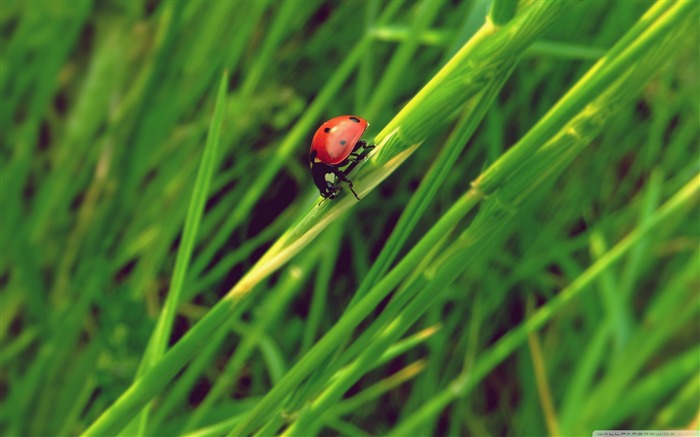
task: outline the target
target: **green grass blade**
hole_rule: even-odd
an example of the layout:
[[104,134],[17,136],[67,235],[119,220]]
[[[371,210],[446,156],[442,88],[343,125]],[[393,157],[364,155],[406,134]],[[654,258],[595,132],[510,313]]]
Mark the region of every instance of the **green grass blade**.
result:
[[391,435],[407,435],[426,418],[434,415],[458,397],[466,395],[482,380],[487,373],[527,341],[528,334],[541,328],[564,307],[584,292],[590,289],[589,285],[604,271],[608,269],[648,234],[670,219],[673,215],[688,211],[697,201],[697,197],[700,192],[700,175],[692,180],[661,207],[642,225],[634,230],[592,265],[570,285],[563,290],[557,297],[541,307],[525,322],[504,336],[477,359],[472,369],[449,387],[427,402],[424,407],[392,430]]
[[[214,112],[207,141],[203,152],[198,173],[196,178],[184,227],[182,241],[179,250],[173,275],[165,305],[161,313],[142,361],[136,384],[140,383],[140,377],[157,363],[167,347],[182,292],[182,288],[190,261],[201,219],[202,214],[209,190],[210,181],[216,167],[217,151],[224,113],[228,74],[226,71],[222,76],[218,90]],[[102,416],[103,422],[98,420],[95,424],[108,422],[113,431],[127,425],[124,421],[125,417],[107,412]],[[103,433],[98,427],[86,430],[86,435]],[[146,423],[146,409],[139,426],[141,430],[145,429]]]

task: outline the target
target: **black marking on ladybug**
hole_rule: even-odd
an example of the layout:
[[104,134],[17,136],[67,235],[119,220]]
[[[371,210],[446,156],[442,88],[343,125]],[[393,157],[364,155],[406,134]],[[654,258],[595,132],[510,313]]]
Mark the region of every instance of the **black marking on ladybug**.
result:
[[345,140],[341,140],[340,143],[341,145],[345,145],[346,143],[346,141]]
[[351,116],[350,115],[349,119],[354,122],[359,123],[360,123],[360,121],[357,117]]
[[325,133],[328,133],[332,130],[328,127],[326,127],[324,130]]

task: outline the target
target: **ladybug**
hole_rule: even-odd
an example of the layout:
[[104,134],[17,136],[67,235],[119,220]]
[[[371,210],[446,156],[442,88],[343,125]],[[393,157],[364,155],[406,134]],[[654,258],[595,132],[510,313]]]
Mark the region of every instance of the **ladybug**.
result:
[[[337,182],[337,180],[348,183],[348,187],[358,200],[360,199],[353,189],[352,181],[346,175],[362,160],[366,158],[369,151],[376,147],[372,145],[367,145],[365,141],[360,139],[368,125],[367,121],[359,117],[351,115],[346,115],[333,118],[320,125],[312,140],[309,156],[309,166],[315,183],[319,190],[322,197],[334,199],[342,188]],[[340,169],[347,166],[344,170]]]

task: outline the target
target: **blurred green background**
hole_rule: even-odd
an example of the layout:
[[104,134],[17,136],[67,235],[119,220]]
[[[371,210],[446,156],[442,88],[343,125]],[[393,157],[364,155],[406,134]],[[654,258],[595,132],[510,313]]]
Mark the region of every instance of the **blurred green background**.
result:
[[[2,157],[1,361],[2,435],[73,435],[85,431],[133,382],[170,288],[195,182],[209,132],[221,129],[212,177],[168,344],[174,344],[245,275],[270,246],[319,200],[306,163],[311,137],[322,121],[341,114],[357,114],[371,122],[365,138],[371,140],[482,26],[492,4],[486,1],[346,1],[1,1],[0,118]],[[516,217],[433,302],[409,333],[422,333],[411,347],[370,369],[307,432],[328,435],[387,434],[398,427],[457,380],[481,354],[569,284],[699,173],[699,40],[697,26],[685,36],[639,94],[604,121],[606,127],[555,181],[543,184]],[[698,207],[665,222],[588,285],[589,291],[562,309],[468,393],[427,414],[411,432],[417,435],[589,435],[595,429],[644,429],[697,428],[700,401]],[[335,221],[288,264],[258,284],[255,293],[220,335],[148,405],[149,418],[125,428],[124,434],[178,435],[213,426],[201,435],[225,435],[342,316],[455,124],[436,128],[393,174]],[[583,2],[560,16],[527,50],[398,253],[401,258],[455,202],[484,169],[522,138],[590,67],[631,28],[653,2]],[[228,70],[222,124],[211,126],[219,82]],[[327,377],[320,369],[296,394],[309,402]],[[267,430],[274,434],[305,405],[299,402]]]

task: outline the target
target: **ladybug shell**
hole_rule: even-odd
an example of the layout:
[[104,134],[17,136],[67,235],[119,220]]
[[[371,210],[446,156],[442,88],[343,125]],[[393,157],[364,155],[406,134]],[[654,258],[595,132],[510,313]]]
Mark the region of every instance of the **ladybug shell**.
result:
[[348,157],[366,129],[368,125],[367,121],[359,117],[350,115],[346,115],[333,118],[322,124],[316,132],[312,140],[310,153],[316,152],[315,160],[327,164],[332,165],[339,164]]

